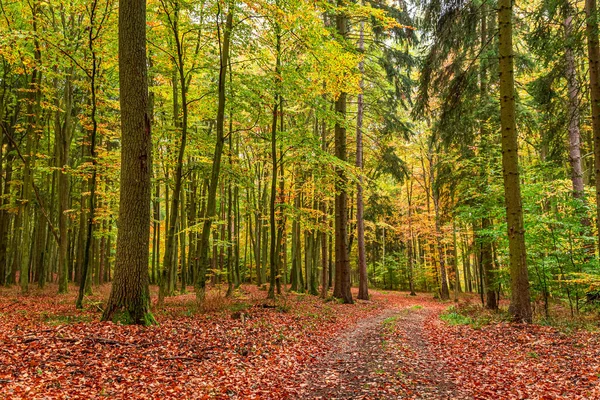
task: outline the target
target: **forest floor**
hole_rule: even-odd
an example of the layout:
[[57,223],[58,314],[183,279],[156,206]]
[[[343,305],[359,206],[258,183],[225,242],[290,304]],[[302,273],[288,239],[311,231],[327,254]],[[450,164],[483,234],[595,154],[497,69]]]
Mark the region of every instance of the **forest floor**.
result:
[[[140,327],[99,322],[101,303],[108,295],[108,285],[86,299],[86,310],[74,310],[75,288],[68,295],[56,295],[54,287],[20,296],[17,288],[0,289],[0,399],[40,398],[97,399],[101,398],[158,399],[216,398],[223,399],[580,399],[600,399],[600,333],[586,330],[567,331],[548,326],[511,324],[499,322],[452,325],[439,318],[454,304],[435,301],[429,293],[411,297],[407,293],[372,291],[372,300],[345,305],[300,294],[289,293],[274,302],[266,302],[265,292],[248,285],[237,291],[233,299],[223,299],[224,291],[212,290],[200,311],[191,293],[169,298],[164,309],[154,312],[160,326]],[[474,309],[470,297],[464,297],[459,306]]]

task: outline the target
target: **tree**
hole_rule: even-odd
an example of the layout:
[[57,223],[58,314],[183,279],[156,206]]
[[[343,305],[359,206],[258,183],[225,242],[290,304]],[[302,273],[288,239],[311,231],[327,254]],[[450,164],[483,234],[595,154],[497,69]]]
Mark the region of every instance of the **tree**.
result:
[[[209,184],[206,211],[202,228],[200,247],[199,267],[196,276],[195,288],[197,297],[201,299],[205,296],[206,277],[208,266],[208,260],[209,240],[211,229],[212,221],[216,214],[217,196],[217,191],[223,150],[225,137],[224,133],[224,129],[226,98],[226,88],[227,72],[229,65],[231,36],[233,27],[234,2],[230,1],[227,13],[225,26],[221,42],[221,29],[220,21],[218,26],[220,62],[218,85],[218,100],[216,124],[216,143],[214,151],[213,161]],[[219,14],[216,18],[220,18]]]
[[[335,206],[335,262],[336,268],[335,275],[334,296],[340,298],[346,303],[353,303],[351,291],[350,274],[350,269],[347,244],[348,237],[347,232],[348,225],[347,206],[348,199],[347,190],[347,179],[346,174],[343,168],[338,167],[337,172]],[[335,127],[335,155],[341,162],[346,162],[347,158],[346,149],[347,145],[346,140],[346,93],[341,90],[335,102],[335,109],[337,116]],[[347,16],[342,8],[336,16],[336,28],[341,41],[345,40],[347,33]],[[345,5],[343,0],[338,0],[338,7],[342,7]]]
[[596,187],[596,225],[598,237],[598,245],[600,250],[600,43],[598,37],[597,5],[595,0],[586,0],[585,3],[587,44],[589,67],[589,77],[591,109],[592,127],[594,142],[594,163]]
[[[356,151],[356,165],[360,170],[359,180],[357,184],[357,196],[356,203],[357,213],[356,217],[357,221],[358,262],[359,276],[359,288],[358,299],[369,300],[368,287],[368,281],[366,260],[364,230],[364,226],[363,181],[362,169],[363,165],[363,149],[362,136],[364,107],[363,100],[363,93],[359,93],[357,103]],[[359,51],[364,51],[364,22],[361,21],[359,37]],[[364,74],[364,61],[361,60],[359,64],[360,74]],[[364,88],[363,76],[361,76],[361,89]]]
[[149,325],[156,322],[150,311],[148,261],[149,257],[151,182],[151,127],[148,112],[148,78],[146,60],[146,0],[119,0],[119,71],[122,141],[121,158],[121,178],[119,218],[119,229],[114,280],[108,302],[101,319],[105,321],[115,319],[125,323]]
[[518,156],[518,142],[516,120],[512,26],[512,0],[498,0],[499,48],[500,62],[499,66],[500,80],[500,98],[502,149],[502,159],[506,213],[510,259],[511,293],[510,311],[516,321],[531,322],[532,316],[530,301],[529,285],[526,254]]

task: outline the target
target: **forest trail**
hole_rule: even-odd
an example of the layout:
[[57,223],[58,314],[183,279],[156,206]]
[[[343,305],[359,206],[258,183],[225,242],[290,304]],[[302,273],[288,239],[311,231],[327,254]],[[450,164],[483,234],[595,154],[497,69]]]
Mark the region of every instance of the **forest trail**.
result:
[[452,382],[444,375],[444,361],[437,359],[429,349],[429,345],[424,330],[425,321],[430,318],[437,318],[440,310],[415,298],[414,304],[410,306],[388,308],[379,314],[362,320],[336,339],[330,351],[307,371],[303,390],[298,398],[311,399],[431,399],[448,400],[469,398],[457,395]]

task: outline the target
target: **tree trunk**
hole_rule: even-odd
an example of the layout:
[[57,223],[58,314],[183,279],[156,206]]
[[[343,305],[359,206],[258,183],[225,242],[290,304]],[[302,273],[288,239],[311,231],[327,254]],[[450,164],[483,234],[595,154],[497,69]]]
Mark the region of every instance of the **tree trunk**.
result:
[[[364,223],[363,185],[363,147],[362,138],[363,116],[363,93],[358,93],[356,139],[356,165],[359,170],[359,176],[357,186],[357,202],[356,209],[358,256],[359,282],[359,288],[358,299],[369,300],[367,268],[365,250]],[[360,21],[359,52],[364,52],[364,21]],[[362,75],[364,72],[364,61],[359,62],[359,70],[361,74],[360,86],[363,91],[364,85]]]
[[[573,38],[572,27],[572,22],[573,18],[571,8],[567,1],[565,8],[565,19],[564,23],[565,37],[565,72],[567,84],[568,100],[568,112],[569,156],[569,160],[571,168],[571,177],[573,189],[573,197],[584,200],[584,190],[583,171],[581,161],[581,139],[579,125],[580,121],[579,106],[579,90],[577,80],[575,60],[572,45]],[[582,222],[584,225],[589,226],[590,222],[586,216]]]
[[[210,181],[209,186],[206,213],[201,234],[200,247],[199,270],[197,274],[195,284],[197,299],[203,299],[205,294],[206,280],[206,276],[208,264],[208,259],[209,241],[212,221],[216,214],[216,199],[224,141],[224,122],[226,97],[225,88],[227,69],[229,65],[230,49],[230,41],[233,24],[234,1],[230,1],[229,6],[220,54],[220,67],[218,87],[218,97],[216,129],[217,134]],[[218,35],[222,34],[221,33],[219,24]]]
[[[179,3],[176,1],[174,5],[173,17],[167,10],[165,10],[175,41],[177,56],[176,66],[177,70],[181,95],[181,104],[182,114],[180,147],[179,145],[175,176],[175,180],[171,206],[170,210],[171,212],[169,222],[167,226],[167,232],[163,265],[160,281],[158,304],[161,308],[164,303],[164,298],[167,294],[167,287],[169,287],[169,294],[171,294],[175,285],[176,277],[176,272],[173,277],[173,271],[177,269],[175,256],[176,248],[176,228],[179,224],[183,227],[183,218],[179,218],[180,199],[182,190],[183,164],[187,139],[188,117],[187,87],[183,56],[184,49],[182,44],[178,26],[179,20]],[[179,116],[174,114],[174,119],[178,120]],[[179,93],[174,93],[174,98],[178,97]],[[170,280],[168,274],[171,274]]]
[[412,219],[412,185],[414,181],[410,180],[410,185],[408,181],[407,182],[408,223],[408,229],[407,252],[409,275],[409,287],[411,296],[416,296],[414,285],[414,257],[413,242]]
[[[342,299],[344,303],[353,303],[350,284],[350,268],[347,244],[348,237],[347,230],[348,221],[347,214],[347,179],[346,174],[343,168],[338,167],[337,171],[335,205],[335,245],[336,249],[335,254],[336,273],[334,291],[334,296]],[[335,111],[338,116],[335,126],[335,154],[338,159],[344,163],[347,161],[346,146],[346,129],[345,125],[346,115],[346,100],[347,94],[342,91],[335,102]],[[344,40],[347,34],[347,26],[348,20],[346,15],[342,9],[336,16],[336,27],[338,33]],[[344,0],[338,0],[338,6],[343,6]]]
[[144,324],[146,325],[156,323],[150,311],[148,262],[151,214],[150,210],[151,192],[151,152],[152,148],[150,120],[148,114],[148,86],[146,60],[146,0],[119,0],[119,72],[122,138],[119,219],[119,229],[114,280],[108,302],[102,317],[104,321],[116,319],[124,323]]
[[280,291],[280,284],[278,266],[278,262],[279,254],[277,253],[278,243],[276,243],[277,236],[276,215],[277,179],[278,179],[277,148],[277,128],[280,84],[281,80],[281,30],[279,24],[275,22],[276,50],[275,48],[276,55],[275,78],[274,84],[275,90],[273,105],[271,132],[271,157],[272,165],[270,203],[270,281],[268,293],[268,298],[275,298],[275,289],[276,285],[279,293]]
[[592,126],[594,141],[594,164],[596,187],[596,223],[597,233],[599,237],[598,244],[600,248],[600,147],[600,46],[598,36],[597,7],[596,0],[585,0],[587,45],[589,65],[590,90]]
[[76,302],[76,306],[79,310],[83,308],[83,298],[87,281],[91,259],[90,255],[93,236],[94,221],[96,204],[97,172],[97,158],[96,149],[98,125],[96,117],[97,108],[96,93],[96,81],[98,73],[98,63],[96,53],[94,46],[94,37],[98,36],[100,27],[94,29],[95,23],[95,15],[97,8],[97,0],[93,0],[91,5],[90,18],[90,26],[88,30],[88,47],[90,51],[92,59],[92,68],[90,73],[91,105],[91,112],[90,117],[92,124],[92,128],[90,132],[90,156],[92,164],[92,175],[90,185],[89,207],[88,214],[87,231],[82,272],[82,277]]
[[64,96],[65,111],[64,114],[64,122],[60,122],[59,111],[57,111],[55,128],[56,140],[58,144],[58,166],[59,170],[58,181],[58,220],[59,238],[58,261],[58,269],[59,293],[67,293],[68,287],[68,275],[69,271],[67,262],[68,242],[68,221],[65,212],[69,206],[69,178],[67,171],[70,155],[71,131],[72,93],[72,72],[67,78]]
[[[532,316],[524,234],[523,215],[519,173],[518,148],[518,139],[516,127],[514,78],[514,67],[512,37],[512,0],[499,0],[498,5],[499,37],[499,55],[501,123],[502,141],[502,160],[510,260],[511,290],[511,302],[509,310],[516,321],[531,322]],[[600,144],[600,131],[596,137]],[[597,174],[600,178],[600,168]],[[600,200],[600,190],[598,194]]]

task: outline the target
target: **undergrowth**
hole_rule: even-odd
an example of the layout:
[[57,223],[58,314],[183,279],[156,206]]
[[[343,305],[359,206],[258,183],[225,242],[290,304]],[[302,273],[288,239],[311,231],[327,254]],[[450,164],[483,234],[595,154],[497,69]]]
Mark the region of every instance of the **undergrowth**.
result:
[[440,319],[453,326],[460,325],[468,325],[475,329],[480,329],[485,326],[491,324],[509,321],[509,315],[503,310],[494,311],[492,310],[488,310],[479,305],[475,305],[468,303],[459,304],[451,306],[444,312],[440,315]]

